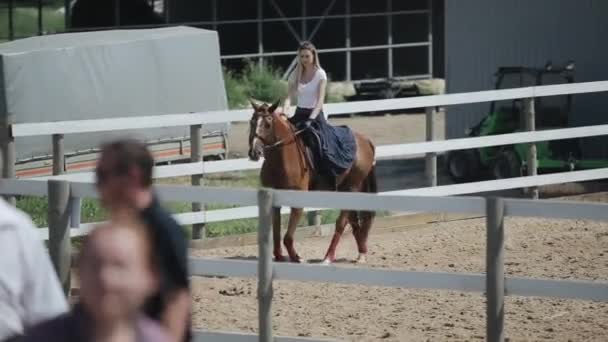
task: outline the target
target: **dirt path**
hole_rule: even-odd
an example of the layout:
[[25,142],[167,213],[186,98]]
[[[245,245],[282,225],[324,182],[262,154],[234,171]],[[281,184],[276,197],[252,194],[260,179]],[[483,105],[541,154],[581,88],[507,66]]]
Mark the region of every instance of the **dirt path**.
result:
[[[275,288],[274,315],[273,319],[276,335],[330,337],[348,341],[460,341],[481,340],[485,339],[485,300],[482,294],[456,293],[445,291],[416,290],[277,281]],[[506,223],[507,231],[506,271],[508,275],[562,279],[608,279],[608,224],[582,220],[559,220],[508,218]],[[369,266],[396,269],[459,272],[484,272],[485,224],[484,219],[477,219],[427,225],[416,230],[400,233],[371,235]],[[540,340],[571,341],[605,341],[608,334],[608,304],[584,301],[515,297],[508,296],[506,303],[506,335],[510,341],[536,341]],[[198,328],[255,332],[257,328],[256,284],[253,280],[193,278],[194,324]],[[330,238],[316,238],[297,242],[300,254],[307,259],[322,258]],[[257,255],[257,246],[191,251],[194,256],[234,256],[249,257]],[[350,260],[357,254],[352,235],[343,237],[338,256]]]

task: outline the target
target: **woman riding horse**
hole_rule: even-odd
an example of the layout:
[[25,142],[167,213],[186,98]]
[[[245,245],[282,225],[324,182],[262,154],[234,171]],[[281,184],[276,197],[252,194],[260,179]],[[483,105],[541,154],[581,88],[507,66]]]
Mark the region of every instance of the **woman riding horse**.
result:
[[[262,154],[265,158],[260,174],[262,186],[271,188],[303,191],[312,190],[335,190],[345,192],[375,193],[378,189],[375,174],[375,146],[368,137],[345,126],[332,126],[327,122],[323,109],[327,77],[320,65],[316,49],[311,43],[305,42],[298,50],[298,62],[295,72],[291,75],[289,85],[289,96],[284,102],[283,111],[277,110],[279,101],[272,105],[251,103],[254,111],[250,121],[249,144],[248,154],[251,160],[257,161]],[[356,261],[365,263],[367,252],[367,239],[374,217],[374,211],[365,211],[341,210],[336,222],[335,231],[323,261],[326,265],[335,261],[337,246],[347,224],[351,225],[354,237],[357,243],[359,255]],[[295,230],[303,212],[302,208],[292,207],[286,232],[283,241],[291,261],[300,262],[301,258],[296,251],[294,243]],[[273,253],[277,261],[287,260],[282,254],[281,241],[281,210],[276,206],[273,210]],[[302,143],[309,146],[315,158],[315,169],[308,167],[307,155]],[[291,97],[297,97],[297,107],[293,116],[287,120]]]
[[323,110],[323,104],[325,96],[327,83],[327,76],[320,64],[318,53],[314,45],[309,42],[305,42],[297,49],[298,63],[289,80],[288,95],[284,102],[283,113],[289,116],[287,112],[291,103],[291,98],[297,98],[297,105],[294,115],[289,118],[290,122],[300,130],[303,130],[303,140],[310,149],[313,156],[313,166],[317,174],[326,180],[330,189],[335,190],[336,186],[336,177],[350,168],[356,156],[356,142],[350,130],[346,127],[334,127],[329,124]]

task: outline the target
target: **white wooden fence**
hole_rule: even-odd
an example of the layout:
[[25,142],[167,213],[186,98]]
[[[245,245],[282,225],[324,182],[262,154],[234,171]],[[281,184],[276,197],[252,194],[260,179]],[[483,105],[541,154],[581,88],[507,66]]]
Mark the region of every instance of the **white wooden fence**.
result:
[[[64,134],[152,128],[191,125],[191,132],[200,132],[201,125],[215,123],[249,121],[252,111],[246,110],[219,111],[199,113],[173,114],[156,116],[19,124],[10,126],[10,140],[3,140],[2,147],[14,156],[14,137],[51,135],[54,148],[54,162],[63,166],[63,150],[62,143]],[[429,96],[412,98],[326,104],[325,111],[330,115],[386,110],[399,110],[413,108],[427,108],[427,118],[432,117],[435,107],[452,105],[523,98],[529,100],[532,116],[534,97],[608,91],[608,81],[592,82],[484,91],[480,92]],[[384,159],[423,154],[427,154],[427,173],[430,185],[436,186],[436,153],[447,151],[563,139],[604,135],[608,134],[608,125],[591,126],[515,133],[481,137],[378,146],[377,159]],[[535,159],[530,163],[532,176],[498,181],[461,184],[427,189],[404,190],[390,193],[451,195],[529,187],[578,181],[604,179],[608,173],[608,168],[540,176],[536,176]],[[259,169],[264,161],[254,162],[244,159],[236,159],[207,162],[201,160],[200,144],[193,138],[192,163],[155,167],[154,178],[191,176],[193,186],[200,180],[201,175],[222,172]],[[254,206],[208,211],[200,211],[200,204],[193,201],[193,212],[175,215],[180,223],[197,225],[210,222],[257,217],[257,212]],[[76,182],[94,183],[94,174],[90,172],[64,174],[60,167],[54,167],[54,176],[34,178],[39,180],[60,179]],[[80,206],[75,204],[72,216],[76,229],[71,231],[76,235],[87,232],[88,225],[79,225]],[[427,140],[432,140],[434,133],[431,120],[427,120]],[[5,166],[5,177],[15,176],[9,159]],[[43,237],[48,237],[48,231],[42,230]],[[81,202],[75,197],[75,203]]]
[[[272,285],[274,280],[308,281],[406,288],[485,292],[488,298],[487,315],[488,341],[502,341],[504,337],[504,295],[511,295],[576,299],[608,302],[608,282],[520,278],[504,276],[504,216],[543,217],[567,219],[586,219],[608,221],[608,204],[598,204],[569,202],[467,197],[441,197],[344,193],[283,191],[263,189],[259,191],[185,186],[158,186],[158,194],[166,200],[245,205],[256,205],[259,211],[258,241],[259,245],[259,261],[226,260],[215,258],[190,258],[191,275],[199,276],[258,277],[259,341],[272,341]],[[272,263],[271,208],[276,206],[318,207],[332,209],[409,211],[424,211],[486,215],[487,223],[486,275],[442,272],[403,271],[331,266],[280,264]],[[43,182],[28,180],[1,180],[0,194],[15,194],[17,188],[29,195],[42,195],[46,193],[40,186],[48,186],[52,206],[48,222],[52,222],[50,238],[50,252],[57,268],[68,268],[60,272],[60,280],[69,281],[68,265],[61,265],[62,261],[69,260],[69,223],[66,219],[70,204],[70,194],[85,197],[95,196],[90,184],[74,183],[58,180]],[[235,338],[224,334],[225,339]]]

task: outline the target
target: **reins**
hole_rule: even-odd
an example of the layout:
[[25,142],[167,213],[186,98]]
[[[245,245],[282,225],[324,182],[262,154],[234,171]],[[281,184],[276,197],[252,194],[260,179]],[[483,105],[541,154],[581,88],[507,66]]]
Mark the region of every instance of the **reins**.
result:
[[[293,141],[295,143],[299,153],[304,157],[304,165],[301,165],[305,171],[309,169],[306,166],[307,163],[305,162],[306,158],[304,151],[296,139],[298,135],[299,135],[307,129],[307,128],[294,131],[294,125],[289,125],[290,129],[294,136],[284,139],[280,139],[272,144],[267,143],[264,138],[255,133],[254,137],[258,138],[263,144],[262,148],[266,151],[272,150],[272,149],[284,146],[289,140]],[[300,158],[300,164],[302,161]],[[273,132],[274,134],[274,127]],[[275,137],[276,139],[276,134]]]
[[[285,143],[288,139],[280,139],[274,143],[270,144],[269,144],[265,141],[263,137],[260,136],[256,133],[254,136],[257,138],[264,144],[263,147],[266,150],[272,149],[284,145]],[[304,129],[293,132],[293,139],[295,142],[295,138],[305,130],[306,129]],[[292,137],[288,138],[291,139],[291,138]]]

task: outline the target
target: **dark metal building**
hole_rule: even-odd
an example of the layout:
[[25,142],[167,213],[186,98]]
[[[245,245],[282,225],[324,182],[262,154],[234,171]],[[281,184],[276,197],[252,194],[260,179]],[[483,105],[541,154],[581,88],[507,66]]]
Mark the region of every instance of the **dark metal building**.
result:
[[[72,30],[113,26],[128,27],[145,24],[158,26],[160,20],[169,25],[182,24],[217,30],[220,37],[221,53],[224,64],[233,69],[238,69],[248,60],[271,64],[287,72],[294,64],[295,51],[301,41],[312,40],[321,52],[320,59],[333,81],[392,78],[415,79],[442,77],[443,65],[441,39],[432,34],[443,25],[441,0],[376,0],[155,0],[119,0],[120,6],[114,7],[115,1],[101,0],[77,0],[71,9],[70,16]],[[148,9],[142,9],[147,3]]]
[[[476,91],[493,89],[494,75],[499,66],[518,66],[543,67],[548,60],[556,64],[563,64],[572,59],[575,63],[575,82],[608,80],[608,45],[606,41],[608,34],[608,2],[601,0],[508,0],[466,0],[462,1],[446,1],[445,16],[446,85],[448,93]],[[569,120],[571,126],[578,126],[608,123],[608,93],[573,95],[573,105]],[[464,137],[465,129],[474,125],[489,112],[490,103],[449,107],[446,117],[446,138]],[[582,151],[589,157],[608,157],[607,138],[584,138]]]

